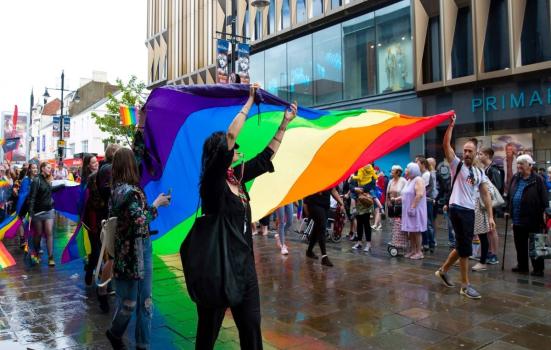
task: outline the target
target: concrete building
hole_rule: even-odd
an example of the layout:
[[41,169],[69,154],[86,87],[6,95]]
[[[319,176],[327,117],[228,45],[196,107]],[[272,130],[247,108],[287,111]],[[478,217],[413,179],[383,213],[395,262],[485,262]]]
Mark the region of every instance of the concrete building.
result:
[[[251,46],[250,71],[251,81],[259,81],[266,90],[288,101],[297,100],[300,105],[331,109],[380,108],[411,115],[429,115],[455,109],[458,116],[456,139],[458,144],[466,137],[478,136],[485,146],[490,145],[496,150],[497,162],[503,165],[506,145],[513,145],[514,151],[532,153],[540,166],[551,161],[551,138],[547,136],[551,119],[551,0],[355,0],[273,0],[261,12],[252,7],[250,0],[148,0],[147,46],[149,51],[149,87],[167,84],[202,84],[215,82],[215,38],[231,32],[248,38]],[[441,142],[445,128],[441,126],[392,154],[392,162],[406,163],[414,155],[424,153],[442,158]]]

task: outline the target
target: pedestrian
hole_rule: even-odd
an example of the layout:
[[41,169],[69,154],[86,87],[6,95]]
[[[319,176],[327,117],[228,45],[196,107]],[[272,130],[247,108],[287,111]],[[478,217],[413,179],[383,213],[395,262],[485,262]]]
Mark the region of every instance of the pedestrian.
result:
[[[503,192],[503,176],[499,167],[493,162],[494,152],[492,148],[483,148],[478,155],[480,162],[482,163],[483,169],[487,177],[501,195]],[[499,261],[497,256],[498,246],[498,234],[496,229],[490,229],[488,235],[489,247],[487,263],[492,265],[499,264]],[[501,211],[500,207],[495,209]]]
[[[35,163],[31,163],[26,169],[27,169],[26,173],[24,177],[21,181],[19,193],[18,200],[17,208],[20,208],[18,215],[22,223],[29,212],[29,197],[31,185],[33,180],[38,174],[38,167]],[[24,248],[26,244],[25,231],[23,225],[20,225],[17,230],[19,239],[19,244],[21,249],[25,249]],[[22,192],[26,192],[26,194]]]
[[[239,333],[241,349],[262,349],[262,338],[260,324],[260,297],[254,259],[251,226],[251,209],[245,183],[265,173],[274,171],[271,161],[279,148],[288,125],[296,116],[297,107],[294,103],[284,113],[283,120],[270,142],[264,150],[253,158],[239,166],[232,168],[232,164],[241,158],[236,141],[254,102],[258,85],[253,83],[250,87],[248,100],[232,121],[226,132],[216,132],[209,136],[203,145],[202,162],[202,170],[200,182],[200,193],[202,212],[207,215],[221,215],[245,236],[246,245],[231,235],[227,236],[228,247],[232,252],[233,270],[239,273],[241,284],[236,287],[244,291],[242,301],[236,305],[229,305]],[[215,344],[227,307],[213,307],[206,305],[197,305],[198,321],[195,349],[212,349]]]
[[[95,178],[90,176],[98,170],[99,164],[95,155],[90,154],[86,154],[83,160],[83,166],[81,172],[81,180],[80,187],[82,192],[88,194],[80,198],[88,198],[85,202],[80,204],[84,206],[81,209],[81,217],[82,223],[85,227],[87,229],[91,248],[91,252],[88,258],[85,268],[85,282],[88,286],[92,284],[93,272],[97,262],[101,246],[101,242],[99,236],[99,230],[97,218],[96,204],[97,194],[97,189],[95,185]],[[92,183],[88,186],[91,179]]]
[[461,282],[460,294],[472,299],[480,299],[482,295],[469,283],[468,270],[468,259],[472,254],[472,242],[474,234],[475,209],[476,201],[481,197],[487,209],[490,229],[495,228],[495,223],[493,217],[491,197],[487,185],[488,179],[484,173],[473,165],[477,152],[476,140],[468,140],[463,147],[463,161],[457,157],[451,145],[451,141],[455,120],[453,115],[444,136],[443,145],[445,156],[451,168],[452,180],[452,187],[448,210],[454,228],[456,243],[456,247],[450,252],[446,261],[434,274],[442,280],[446,287],[454,287],[447,273],[450,268],[458,259],[460,260]]
[[[489,257],[489,243],[490,227],[489,223],[488,214],[486,208],[481,205],[480,200],[477,200],[475,204],[475,209],[474,232],[475,237],[478,237],[480,248],[480,255],[479,262],[472,267],[472,271],[478,272],[487,270],[487,264]],[[478,158],[474,160],[476,166],[483,170],[484,165],[480,161]]]
[[61,160],[58,164],[58,168],[54,171],[54,176],[53,174],[54,180],[66,180],[68,176],[68,172],[64,165],[64,164]]
[[110,328],[106,331],[106,335],[114,349],[126,349],[122,338],[127,328],[133,313],[137,314],[135,335],[136,339],[136,349],[149,349],[153,301],[151,296],[152,286],[152,248],[149,229],[149,224],[157,215],[157,207],[166,206],[170,203],[170,196],[162,193],[154,200],[151,206],[147,204],[146,195],[139,186],[139,170],[132,150],[125,148],[121,148],[114,154],[112,173],[113,190],[109,206],[110,210],[110,216],[117,217],[117,221],[114,239],[114,263],[113,270],[114,284],[117,297],[117,307]]
[[[529,269],[528,264],[528,247],[529,235],[535,233],[542,233],[545,227],[544,216],[545,209],[549,206],[543,178],[536,173],[534,169],[535,163],[530,155],[525,154],[516,158],[517,172],[512,178],[510,186],[507,192],[509,193],[507,213],[512,218],[514,239],[517,256],[517,266],[511,270],[516,273],[528,273]],[[536,276],[543,276],[544,272],[544,259],[531,258],[533,270],[531,275]]]
[[427,159],[419,155],[416,160],[422,174],[422,178],[425,184],[426,194],[427,220],[427,230],[422,233],[422,239],[423,251],[429,251],[433,254],[436,243],[435,240],[435,230],[433,222],[434,217],[435,201],[437,196],[436,185],[436,177],[433,169]]
[[51,165],[47,162],[40,163],[39,173],[32,181],[29,197],[29,226],[32,225],[33,233],[33,250],[31,253],[31,258],[36,265],[40,262],[40,258],[39,254],[41,241],[42,236],[45,235],[47,241],[48,263],[49,267],[54,267],[55,263],[53,255],[53,230],[54,214],[52,192],[60,187],[52,188]]
[[423,259],[422,246],[422,233],[426,231],[427,227],[427,216],[426,193],[425,184],[422,178],[422,174],[418,164],[410,162],[406,168],[406,176],[407,182],[401,193],[402,210],[401,225],[401,230],[409,234],[410,246],[410,251],[404,256],[414,260]]
[[399,165],[393,165],[391,172],[392,179],[389,181],[386,193],[386,205],[387,215],[391,221],[392,243],[395,247],[405,248],[407,245],[401,226],[402,206],[401,193],[408,181],[401,176],[403,171],[402,167]]
[[362,242],[363,234],[365,233],[366,242],[364,252],[368,253],[371,249],[372,228],[370,225],[370,216],[373,211],[374,201],[367,184],[365,185],[354,189],[358,196],[356,203],[357,214],[356,212],[358,241],[352,248],[355,250],[362,250]]
[[294,213],[294,203],[290,203],[279,208],[276,211],[278,222],[278,233],[275,235],[276,243],[281,252],[282,255],[288,255],[288,248],[286,244],[286,235],[292,226]]

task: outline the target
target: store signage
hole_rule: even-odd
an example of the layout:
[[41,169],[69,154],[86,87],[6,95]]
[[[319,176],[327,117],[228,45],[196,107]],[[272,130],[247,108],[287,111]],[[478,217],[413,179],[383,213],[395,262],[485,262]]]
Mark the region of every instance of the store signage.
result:
[[531,108],[537,106],[551,105],[551,87],[544,89],[538,89],[506,93],[498,95],[491,95],[483,97],[473,97],[471,100],[471,112],[475,112],[483,109],[487,112],[519,109],[524,108]]

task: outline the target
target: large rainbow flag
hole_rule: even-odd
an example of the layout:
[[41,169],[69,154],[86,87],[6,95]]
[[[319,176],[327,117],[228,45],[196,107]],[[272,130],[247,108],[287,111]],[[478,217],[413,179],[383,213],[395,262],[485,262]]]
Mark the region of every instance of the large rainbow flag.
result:
[[[280,148],[273,161],[276,172],[262,175],[247,185],[251,196],[253,219],[261,218],[279,206],[301,199],[308,195],[334,186],[345,179],[357,169],[380,158],[445,121],[453,115],[453,111],[430,117],[412,117],[386,111],[363,109],[340,111],[327,111],[299,107],[297,117],[289,126]],[[149,200],[153,200],[160,193],[173,189],[172,202],[168,208],[160,208],[158,217],[151,225],[151,229],[156,231],[154,249],[159,254],[175,253],[192,224],[199,199],[198,188],[202,147],[204,141],[213,131],[225,131],[248,98],[248,85],[232,84],[228,85],[170,86],[158,88],[151,93],[145,106],[147,117],[145,135],[147,154],[142,171],[142,184]],[[247,161],[266,147],[281,122],[283,113],[290,103],[259,89],[256,101],[237,141]]]

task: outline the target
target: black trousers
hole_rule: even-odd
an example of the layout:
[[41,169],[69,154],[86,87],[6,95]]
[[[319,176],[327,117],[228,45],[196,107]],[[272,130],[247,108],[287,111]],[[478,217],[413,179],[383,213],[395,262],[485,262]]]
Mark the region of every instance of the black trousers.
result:
[[[261,322],[259,291],[257,278],[255,273],[252,273],[247,285],[243,299],[240,304],[230,308],[235,322],[239,332],[240,343],[241,349],[262,349]],[[197,306],[198,318],[198,323],[195,349],[206,350],[213,349],[217,338],[226,312],[226,308],[212,308]]]
[[366,237],[366,242],[371,242],[371,238],[372,234],[370,223],[370,213],[366,213],[366,214],[357,215],[356,217],[357,221],[357,225],[358,241],[361,242],[364,232]]
[[[528,227],[524,226],[513,225],[513,230],[515,246],[517,254],[517,265],[519,269],[528,271],[529,267],[528,265],[529,251],[529,233],[541,232],[541,229],[532,229]],[[538,259],[530,258],[531,262],[532,262],[533,270],[538,272],[544,270],[544,259]]]
[[487,233],[483,234],[478,234],[478,238],[479,236],[481,250],[480,251],[480,263],[482,264],[486,264],[486,261],[488,256],[489,246],[489,242]]
[[326,236],[327,214],[327,210],[319,206],[313,205],[308,205],[308,212],[310,219],[314,221],[314,225],[311,233],[308,247],[308,251],[312,251],[316,243],[319,242],[320,249],[322,255],[326,255]]
[[91,253],[88,257],[88,261],[85,267],[85,271],[92,273],[96,267],[101,249],[101,243],[100,236],[99,232],[95,232],[94,230],[89,230],[89,236],[91,248]]

